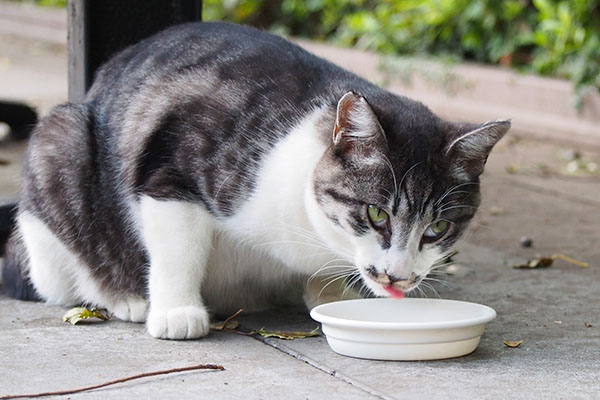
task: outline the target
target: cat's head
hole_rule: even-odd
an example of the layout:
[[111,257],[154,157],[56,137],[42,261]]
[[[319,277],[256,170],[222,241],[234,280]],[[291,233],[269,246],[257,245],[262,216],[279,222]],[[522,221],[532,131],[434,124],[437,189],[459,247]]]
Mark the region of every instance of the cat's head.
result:
[[491,149],[510,128],[510,121],[487,122],[481,125],[449,123],[436,117],[422,105],[402,99],[403,110],[395,110],[393,101],[388,104],[380,99],[369,100],[349,91],[337,104],[336,120],[330,145],[313,174],[312,191],[318,211],[311,219],[317,230],[330,247],[348,256],[361,273],[364,283],[376,295],[387,296],[386,286],[405,291],[413,289],[425,278],[435,264],[448,256],[453,245],[463,232],[475,213],[480,201],[479,178]]

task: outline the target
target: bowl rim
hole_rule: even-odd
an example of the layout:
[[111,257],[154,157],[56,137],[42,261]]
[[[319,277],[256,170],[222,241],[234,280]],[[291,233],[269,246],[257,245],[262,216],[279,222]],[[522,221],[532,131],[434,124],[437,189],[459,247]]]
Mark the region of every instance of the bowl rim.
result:
[[[427,330],[459,328],[484,324],[489,322],[496,318],[497,314],[495,310],[488,306],[482,304],[458,300],[442,299],[412,298],[405,298],[400,300],[387,298],[369,298],[367,299],[359,299],[338,301],[324,304],[317,306],[310,311],[310,317],[322,324],[341,327],[386,330]],[[433,302],[456,303],[464,303],[476,306],[482,310],[484,314],[473,318],[467,318],[456,320],[432,322],[388,322],[366,321],[336,317],[323,314],[323,310],[334,306],[339,303],[354,302],[363,302],[366,301],[390,301],[407,302],[420,301]]]

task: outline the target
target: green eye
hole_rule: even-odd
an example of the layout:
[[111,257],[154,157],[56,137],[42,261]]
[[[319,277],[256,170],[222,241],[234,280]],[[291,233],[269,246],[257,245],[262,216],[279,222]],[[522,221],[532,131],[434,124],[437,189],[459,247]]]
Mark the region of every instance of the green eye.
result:
[[431,239],[435,239],[441,236],[447,231],[450,226],[450,222],[443,220],[438,220],[433,223],[429,226],[424,234],[425,237]]
[[387,223],[389,216],[385,211],[378,207],[374,205],[369,205],[367,213],[370,221],[372,225],[376,228],[384,228]]

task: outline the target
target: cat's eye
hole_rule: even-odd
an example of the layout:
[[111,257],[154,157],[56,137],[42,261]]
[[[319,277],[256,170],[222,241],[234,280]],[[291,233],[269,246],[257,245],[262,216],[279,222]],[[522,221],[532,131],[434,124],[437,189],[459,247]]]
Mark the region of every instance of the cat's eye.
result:
[[385,211],[378,207],[374,205],[369,205],[367,212],[368,217],[373,227],[378,228],[385,228],[389,218],[389,215]]
[[424,237],[430,240],[434,240],[442,236],[448,230],[450,226],[450,222],[443,220],[437,220],[428,227],[424,234]]

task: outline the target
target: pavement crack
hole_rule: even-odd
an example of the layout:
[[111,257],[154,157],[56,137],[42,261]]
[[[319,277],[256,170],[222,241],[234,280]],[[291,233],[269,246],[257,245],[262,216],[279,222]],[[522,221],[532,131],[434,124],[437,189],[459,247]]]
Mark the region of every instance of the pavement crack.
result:
[[363,391],[376,398],[384,400],[394,400],[394,398],[387,395],[346,375],[328,367],[311,358],[304,355],[284,345],[277,339],[272,339],[259,337],[255,337],[255,339],[287,355],[307,364],[316,369],[344,382],[354,387]]

